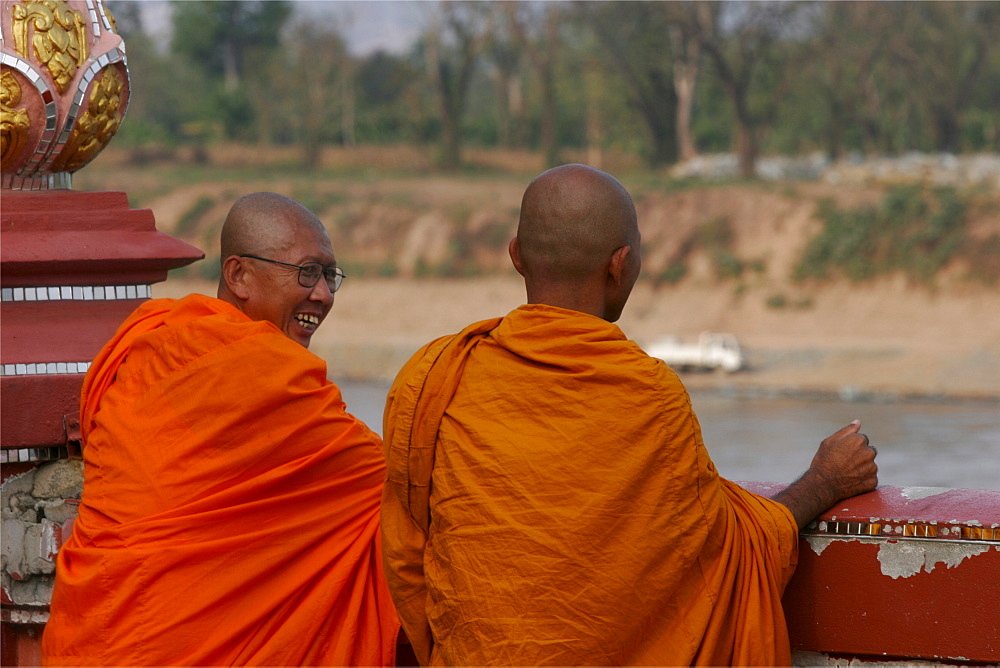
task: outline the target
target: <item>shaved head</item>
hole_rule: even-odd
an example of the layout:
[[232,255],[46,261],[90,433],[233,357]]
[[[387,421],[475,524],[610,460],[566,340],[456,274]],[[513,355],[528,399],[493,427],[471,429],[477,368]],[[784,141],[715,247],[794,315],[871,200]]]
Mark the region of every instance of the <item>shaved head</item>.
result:
[[581,164],[568,164],[551,169],[538,176],[524,192],[517,234],[523,263],[529,273],[548,280],[574,280],[601,268],[613,251],[623,246],[637,244],[638,232],[635,209],[631,197],[619,181],[605,172]]
[[631,197],[622,184],[610,174],[582,164],[567,164],[547,170],[534,179],[524,193],[516,238],[511,242],[510,253],[515,266],[525,279],[529,302],[546,304],[589,313],[613,321],[618,318],[638,275],[641,264],[636,211]]
[[[336,286],[321,277],[319,270],[325,272],[337,264],[329,237],[324,226],[312,212],[294,200],[276,193],[260,192],[241,197],[232,207],[223,226],[220,239],[222,269],[217,294],[218,298],[227,301],[253,320],[270,322],[293,340],[307,347],[313,334],[328,314],[333,304]],[[314,281],[302,273],[304,265],[311,265],[318,280]]]
[[270,253],[278,253],[289,248],[293,241],[292,229],[298,225],[309,226],[326,236],[325,227],[311,211],[294,200],[276,193],[260,192],[243,196],[233,205],[222,228],[220,258],[223,263],[228,256],[250,254],[266,255]]

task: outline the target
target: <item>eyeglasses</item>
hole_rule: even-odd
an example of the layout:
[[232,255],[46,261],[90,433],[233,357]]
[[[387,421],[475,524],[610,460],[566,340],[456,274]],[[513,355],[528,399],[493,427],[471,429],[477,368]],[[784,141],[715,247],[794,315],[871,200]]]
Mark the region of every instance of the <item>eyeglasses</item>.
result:
[[253,255],[240,255],[239,257],[259,260],[298,269],[298,282],[302,287],[313,288],[318,282],[321,276],[325,278],[331,292],[336,292],[341,285],[345,275],[341,269],[333,265],[323,265],[319,263],[311,262],[300,265],[293,264]]

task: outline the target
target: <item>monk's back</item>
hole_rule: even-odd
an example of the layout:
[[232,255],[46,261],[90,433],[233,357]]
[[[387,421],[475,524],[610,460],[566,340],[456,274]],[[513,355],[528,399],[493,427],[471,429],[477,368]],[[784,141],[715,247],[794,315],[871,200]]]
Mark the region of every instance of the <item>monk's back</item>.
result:
[[[657,642],[649,627],[677,617],[667,609],[684,603],[683,579],[697,573],[677,566],[690,564],[709,527],[690,471],[697,470],[709,496],[714,476],[681,384],[664,385],[674,374],[623,337],[616,326],[591,316],[538,306],[518,308],[470,353],[461,381],[441,424],[431,493],[432,540],[427,576],[432,604],[429,616],[444,663],[484,663],[613,664],[641,660],[645,646]],[[686,421],[666,423],[658,418],[671,410],[690,416]],[[694,448],[669,447],[676,442],[697,442]],[[680,595],[665,600],[663,591],[675,591]],[[687,541],[671,539],[681,532]]]

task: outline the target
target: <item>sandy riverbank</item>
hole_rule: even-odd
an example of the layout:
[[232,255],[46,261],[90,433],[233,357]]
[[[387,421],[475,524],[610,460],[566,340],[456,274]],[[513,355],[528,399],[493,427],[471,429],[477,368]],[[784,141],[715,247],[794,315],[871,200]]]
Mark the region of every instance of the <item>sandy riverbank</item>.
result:
[[[938,396],[1000,400],[1000,292],[980,289],[952,290],[946,296],[888,280],[859,289],[836,285],[813,292],[809,308],[775,310],[766,306],[766,300],[752,290],[740,294],[713,286],[660,287],[639,283],[619,324],[628,336],[644,344],[669,333],[693,342],[702,330],[734,333],[748,352],[751,368],[738,373],[686,373],[682,378],[691,389],[713,388],[766,393],[820,393],[852,398],[874,395],[879,397]],[[523,286],[516,275],[460,280],[353,279],[346,282],[327,321],[314,338],[312,350],[329,361],[332,376],[362,380],[388,380],[419,346],[438,336],[457,331],[473,321],[503,314],[524,302]],[[214,285],[174,279],[154,287],[154,296],[179,296],[193,291],[214,294]]]

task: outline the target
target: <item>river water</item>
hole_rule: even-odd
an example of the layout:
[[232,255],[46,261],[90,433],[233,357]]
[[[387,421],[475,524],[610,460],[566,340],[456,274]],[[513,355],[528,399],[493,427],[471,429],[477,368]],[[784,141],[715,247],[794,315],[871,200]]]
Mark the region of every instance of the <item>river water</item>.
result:
[[[692,392],[692,402],[701,424],[705,443],[721,475],[730,479],[789,483],[807,468],[820,441],[857,417],[862,420],[862,428],[878,451],[880,484],[898,486],[956,487],[1000,490],[1000,404],[995,402],[935,401],[880,403],[844,402],[839,400],[734,396],[713,392]],[[375,383],[339,382],[350,411],[379,433],[388,385]]]

